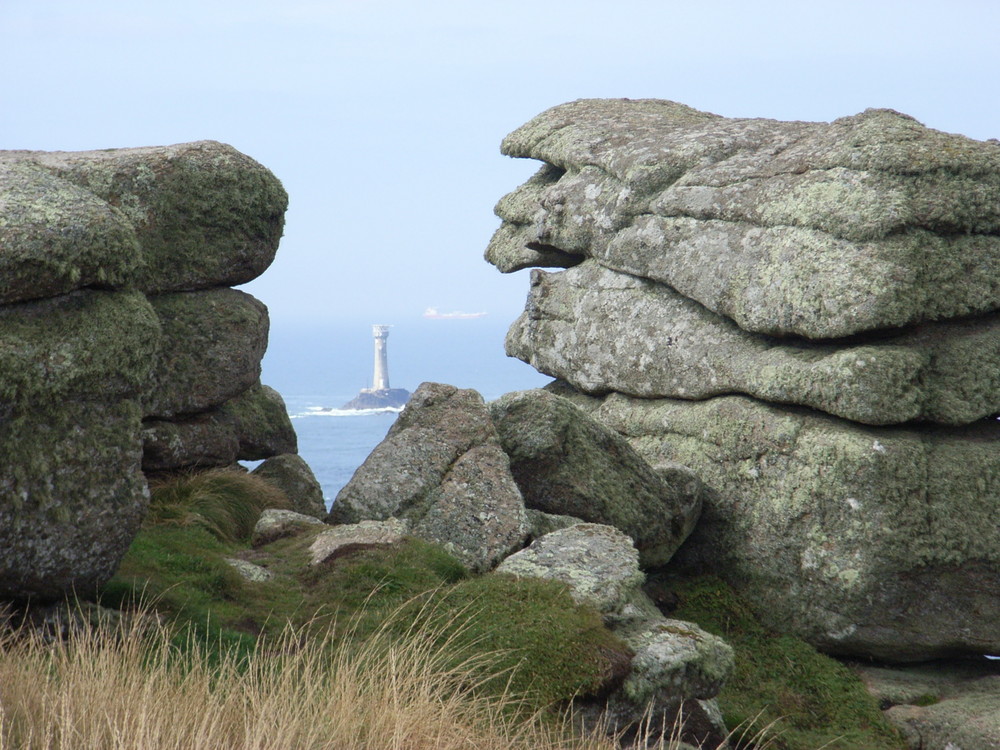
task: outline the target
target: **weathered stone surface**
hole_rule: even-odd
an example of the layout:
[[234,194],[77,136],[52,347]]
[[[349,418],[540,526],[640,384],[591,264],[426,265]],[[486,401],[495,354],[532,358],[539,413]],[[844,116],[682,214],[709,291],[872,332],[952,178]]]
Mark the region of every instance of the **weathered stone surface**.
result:
[[237,457],[241,460],[255,461],[297,452],[297,438],[282,397],[276,390],[258,382],[239,395],[220,405],[219,411],[223,417],[230,421],[238,438],[239,448]]
[[299,513],[320,519],[326,518],[327,513],[322,488],[306,461],[295,453],[286,453],[268,458],[250,473],[263,478],[279,487],[291,501],[293,509]]
[[663,282],[748,330],[775,335],[797,334],[812,338],[834,338],[868,330],[991,311],[1000,307],[1000,290],[994,283],[1000,262],[1000,146],[928,129],[907,116],[888,110],[871,110],[827,124],[722,118],[664,101],[582,100],[548,110],[506,138],[502,148],[509,155],[543,160],[548,165],[520,190],[500,201],[496,210],[506,223],[490,245],[487,257],[505,272],[533,264],[572,265],[585,255],[612,268]]
[[56,296],[87,286],[99,285],[120,288],[128,286],[136,280],[141,257],[135,229],[121,210],[96,197],[93,193],[50,174],[37,165],[19,158],[20,152],[0,152],[0,269],[0,304]]
[[[294,452],[298,446],[296,436],[280,394],[268,387],[257,384],[217,408],[195,414],[179,416],[169,420],[147,419],[143,425],[143,471],[166,471],[190,467],[225,466],[240,460],[259,460]],[[322,494],[319,490],[319,506],[323,515]]]
[[635,599],[645,578],[639,567],[638,552],[627,535],[612,526],[589,523],[583,523],[553,532],[536,540],[528,547],[509,556],[497,567],[496,572],[518,576],[553,579],[567,584],[574,601],[594,606],[606,619],[617,620],[622,611]]
[[265,582],[272,579],[274,575],[271,571],[261,566],[239,558],[224,558],[224,561],[234,569],[245,580],[252,583],[256,583]]
[[409,520],[413,533],[445,546],[476,571],[492,567],[506,554],[520,546],[528,533],[523,501],[512,477],[485,404],[478,392],[425,382],[417,389],[383,441],[374,450],[335,499],[328,521],[332,523],[352,523],[362,520],[383,520],[394,516]]
[[694,527],[701,507],[701,482],[691,472],[680,470],[670,475],[656,473],[620,436],[567,401],[540,389],[507,394],[489,405],[502,447],[510,458],[510,469],[527,506],[547,513],[573,516],[589,522],[615,526],[633,539],[645,567],[665,564]]
[[574,707],[585,724],[599,723],[613,733],[633,731],[647,716],[653,721],[654,731],[662,719],[670,727],[683,705],[700,716],[700,739],[726,734],[716,706],[691,706],[690,701],[714,698],[733,668],[733,651],[725,642],[690,623],[664,618],[640,588],[645,578],[639,568],[639,555],[628,536],[611,526],[583,523],[552,532],[501,562],[495,573],[557,580],[566,584],[576,602],[589,604],[601,612],[605,620],[634,652],[631,668],[622,685],[603,700],[597,702],[582,700]]
[[367,520],[354,524],[345,524],[331,528],[320,533],[310,547],[311,560],[310,565],[315,566],[351,551],[373,547],[398,544],[408,532],[408,525],[406,521],[393,518],[377,521]]
[[474,446],[460,456],[451,466],[439,485],[425,496],[426,511],[413,519],[412,531],[414,535],[440,544],[473,571],[480,572],[492,569],[513,550],[521,546],[527,536],[528,528],[522,497],[510,473],[508,458],[500,447],[492,442]]
[[721,639],[706,632],[694,624],[678,620],[666,618],[630,638],[629,643],[636,653],[633,659],[633,670],[623,685],[626,695],[635,703],[641,705],[655,699],[666,702],[680,694],[688,698],[708,699],[716,696],[733,669],[733,649]]
[[150,377],[160,340],[160,325],[152,308],[142,294],[86,290],[49,299],[0,306],[0,397],[8,403],[34,404],[97,398],[131,397],[139,393]]
[[1000,411],[1000,316],[994,314],[981,318],[931,324],[865,341],[823,345],[805,340],[780,340],[740,330],[731,320],[718,315],[664,285],[608,270],[590,260],[557,275],[534,270],[526,309],[507,335],[507,352],[549,375],[564,379],[586,393],[601,394],[613,391],[639,397],[699,399],[730,393],[744,393],[766,401],[805,405],[866,424],[891,424],[920,419],[951,424],[966,424]]
[[260,275],[273,260],[282,231],[288,194],[270,171],[230,146],[212,140],[166,146],[79,152],[6,152],[4,157],[24,167],[36,166],[87,191],[126,220],[141,250],[142,263],[137,273],[137,284],[147,294],[243,284]]
[[226,466],[236,463],[239,450],[239,441],[230,421],[221,416],[216,409],[175,420],[152,419],[143,421],[142,430],[143,456],[142,467],[145,472],[171,471],[184,468]]
[[983,659],[963,659],[888,669],[869,665],[855,665],[869,690],[886,706],[885,714],[900,730],[913,750],[989,750],[1000,746],[1000,663]]
[[234,289],[222,288],[195,292],[182,292],[149,297],[159,318],[163,333],[162,344],[145,396],[145,417],[164,417],[201,412],[221,404],[243,393],[259,381],[260,363],[266,348],[269,322],[266,307],[252,296]]
[[679,462],[691,467],[707,485],[702,519],[671,564],[689,568],[708,568],[722,576],[752,604],[768,627],[800,636],[825,651],[899,661],[919,660],[956,654],[1000,652],[1000,530],[994,522],[1000,497],[1000,423],[992,419],[957,429],[869,428],[803,410],[770,406],[739,395],[702,401],[644,400],[612,395],[592,414],[620,432],[654,468],[663,462]]
[[564,515],[546,513],[532,508],[526,508],[526,515],[529,531],[529,537],[532,541],[540,537],[555,531],[584,522],[583,520],[575,517]]
[[89,596],[112,576],[138,528],[148,503],[148,490],[140,469],[141,445],[139,438],[140,411],[133,401],[123,400],[116,403],[91,402],[37,403],[22,412],[5,405],[0,411],[0,565],[0,598],[54,599],[69,595]]
[[318,527],[324,527],[323,522],[316,517],[285,509],[268,508],[263,511],[255,526],[251,538],[251,546],[256,547],[263,546],[279,539],[297,534],[310,529],[314,530]]

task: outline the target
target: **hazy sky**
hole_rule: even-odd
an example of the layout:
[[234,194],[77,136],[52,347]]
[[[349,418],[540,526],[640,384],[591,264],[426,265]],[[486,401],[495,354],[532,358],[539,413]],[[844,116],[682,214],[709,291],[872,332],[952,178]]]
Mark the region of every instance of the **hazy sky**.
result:
[[1000,137],[1000,4],[997,0],[788,2],[520,0],[483,1],[391,0],[0,0],[0,148],[62,150],[154,145],[211,138],[230,143],[275,171],[291,195],[285,234],[275,265],[247,289],[268,303],[276,325],[326,319],[392,322],[419,317],[426,307],[487,313],[508,323],[521,311],[527,289],[526,273],[503,277],[481,259],[497,221],[491,210],[497,199],[535,172],[535,164],[500,156],[501,137],[545,108],[581,97],[662,97],[724,115],[825,121],[877,106],[899,109],[932,127],[980,138]]

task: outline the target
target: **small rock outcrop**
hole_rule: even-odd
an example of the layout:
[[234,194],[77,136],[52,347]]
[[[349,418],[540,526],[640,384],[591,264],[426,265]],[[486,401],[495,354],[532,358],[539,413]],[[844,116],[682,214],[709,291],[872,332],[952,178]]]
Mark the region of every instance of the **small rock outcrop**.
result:
[[295,436],[279,396],[259,385],[260,362],[267,344],[267,309],[251,296],[228,287],[254,279],[270,265],[280,240],[287,197],[279,181],[266,169],[228,145],[207,141],[174,146],[71,153],[0,151],[0,397],[2,461],[0,473],[0,599],[40,599],[90,594],[111,576],[140,525],[149,497],[144,472],[226,464],[295,450]]
[[309,549],[310,555],[310,565],[316,566],[357,550],[388,546],[400,543],[408,531],[408,523],[393,517],[382,521],[365,520],[354,524],[345,524],[326,529],[317,534]]
[[985,659],[961,659],[890,668],[862,664],[855,666],[870,691],[880,700],[887,718],[900,730],[911,750],[986,750],[1000,746],[1000,663]]
[[1000,539],[992,519],[998,501],[1000,382],[997,372],[1000,256],[1000,145],[935,131],[896,111],[875,109],[827,123],[724,118],[665,101],[583,100],[549,109],[504,139],[503,153],[543,161],[540,172],[496,205],[503,222],[487,249],[487,259],[504,272],[535,266],[566,268],[556,273],[534,270],[526,310],[507,336],[508,353],[565,382],[554,390],[621,435],[649,465],[662,473],[681,463],[705,484],[702,517],[669,565],[679,571],[718,573],[749,601],[771,629],[794,634],[829,652],[901,662],[999,651]]
[[250,539],[252,547],[260,547],[289,536],[294,536],[305,530],[323,526],[322,521],[313,516],[286,509],[268,508],[263,511],[254,528]]
[[397,517],[408,521],[411,534],[443,545],[472,570],[489,570],[524,542],[528,529],[523,501],[483,399],[477,392],[440,384],[424,383],[416,390],[383,441],[374,450],[335,499],[327,521],[338,524]]
[[267,458],[250,473],[265,479],[282,490],[291,502],[293,511],[319,519],[325,519],[327,511],[321,486],[307,463],[296,453],[281,453]]
[[628,536],[607,525],[583,523],[550,533],[536,540],[527,548],[506,558],[494,573],[557,580],[566,584],[575,601],[595,607],[603,616],[606,624],[616,632],[634,652],[630,669],[622,685],[601,701],[581,701],[576,709],[585,720],[602,723],[611,733],[627,732],[648,719],[652,728],[671,727],[679,711],[698,718],[699,736],[683,735],[689,740],[721,742],[727,733],[713,700],[734,667],[734,652],[723,640],[702,630],[695,624],[663,617],[641,589],[645,577],[639,567],[639,553]]
[[589,522],[614,526],[630,536],[639,550],[644,568],[666,563],[693,528],[701,509],[701,481],[681,466],[673,475],[655,472],[620,435],[577,408],[573,403],[541,389],[507,394],[488,405],[502,445],[510,460],[511,471],[527,507],[550,514],[571,516]]

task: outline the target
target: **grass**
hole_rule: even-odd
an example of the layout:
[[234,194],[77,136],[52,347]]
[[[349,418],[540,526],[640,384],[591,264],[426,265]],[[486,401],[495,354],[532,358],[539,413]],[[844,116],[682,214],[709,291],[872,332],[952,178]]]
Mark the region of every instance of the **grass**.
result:
[[[314,530],[251,550],[249,514],[230,509],[248,491],[256,509],[280,502],[258,487],[239,488],[244,475],[208,472],[155,487],[150,516],[103,595],[103,604],[135,611],[151,600],[166,624],[141,631],[77,639],[49,654],[30,639],[0,643],[1,750],[8,748],[144,747],[293,748],[444,748],[453,747],[612,748],[604,738],[573,733],[562,712],[574,696],[598,693],[627,670],[629,652],[590,609],[575,605],[564,587],[555,582],[494,575],[475,577],[441,548],[412,538],[394,546],[355,551],[314,567],[308,564]],[[822,747],[874,750],[902,747],[852,673],[800,642],[766,633],[722,582],[705,578],[677,585],[681,607],[674,613],[726,638],[737,649],[737,671],[719,697],[736,748],[804,750]],[[248,583],[225,560],[238,556],[266,568],[274,577],[266,582]],[[14,665],[33,661],[39,685],[15,695],[2,689],[22,679]],[[676,748],[679,734],[674,727],[649,732],[649,747]],[[82,664],[121,657],[122,664],[88,673]],[[79,662],[81,675],[95,684],[74,687],[71,665]],[[68,706],[93,694],[96,702],[88,713]],[[95,723],[83,729],[62,727],[62,721]],[[138,733],[147,744],[128,744],[129,733]],[[102,671],[114,684],[97,686]],[[31,724],[45,716],[56,724]],[[23,692],[31,706],[19,708]]]
[[[224,472],[208,472],[155,487],[149,517],[127,553],[116,576],[106,585],[101,598],[103,605],[134,610],[147,600],[179,627],[174,643],[185,649],[194,638],[209,658],[221,659],[221,651],[229,651],[230,658],[250,660],[259,642],[278,639],[289,624],[299,631],[337,640],[346,634],[331,629],[335,622],[353,621],[350,637],[364,642],[388,629],[395,637],[408,638],[412,631],[431,632],[475,650],[488,643],[497,653],[497,674],[481,674],[482,689],[498,697],[511,690],[519,696],[519,706],[530,713],[565,703],[575,695],[595,693],[627,666],[631,653],[602,623],[596,611],[574,604],[565,587],[555,582],[499,576],[474,577],[453,557],[435,545],[411,538],[390,547],[355,551],[317,566],[309,565],[309,547],[316,531],[251,550],[247,543],[252,529],[239,512],[233,512],[248,476]],[[265,583],[247,583],[225,559],[240,556],[268,569],[274,577]],[[255,498],[268,496],[252,486]]]
[[752,612],[724,582],[711,575],[688,580],[670,581],[670,587],[680,601],[672,616],[698,623],[702,628],[726,639],[734,647],[736,659],[734,672],[717,698],[729,727],[750,721],[772,725],[772,746],[777,750],[808,750],[825,746],[834,750],[899,750],[907,745],[884,717],[876,701],[849,668],[794,637],[775,634],[762,627]]
[[248,540],[262,511],[267,508],[291,508],[291,503],[281,490],[264,479],[248,473],[229,469],[213,469],[163,477],[150,484],[151,498],[147,522],[200,526],[222,540],[234,542]]
[[7,633],[0,645],[0,748],[24,750],[129,750],[324,749],[371,748],[408,750],[466,748],[570,748],[609,750],[613,746],[604,738],[575,736],[563,725],[508,709],[518,698],[481,690],[483,673],[503,677],[495,667],[496,653],[460,643],[455,632],[412,630],[403,640],[388,626],[366,639],[305,638],[293,629],[255,651],[252,658],[209,658],[197,641],[179,649],[170,631],[155,619],[138,615],[117,628],[73,631],[67,640],[48,644],[39,635]]

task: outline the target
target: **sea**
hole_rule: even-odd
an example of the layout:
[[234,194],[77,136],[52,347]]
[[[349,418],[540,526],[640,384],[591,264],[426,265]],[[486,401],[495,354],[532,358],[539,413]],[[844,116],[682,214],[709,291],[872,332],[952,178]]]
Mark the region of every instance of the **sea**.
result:
[[390,387],[414,391],[421,382],[437,382],[477,390],[488,402],[508,392],[543,386],[552,380],[525,364],[505,356],[503,342],[509,323],[484,318],[464,319],[416,319],[394,323],[390,321],[349,321],[302,324],[272,324],[268,349],[262,364],[262,382],[281,392],[298,439],[298,450],[320,481],[328,509],[338,493],[396,420],[400,409],[351,411],[339,408],[371,384],[374,359],[372,323],[392,325],[387,342]]

